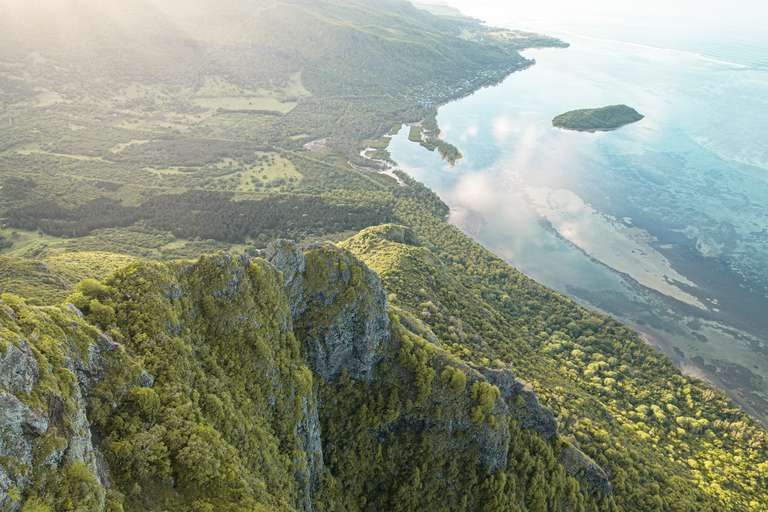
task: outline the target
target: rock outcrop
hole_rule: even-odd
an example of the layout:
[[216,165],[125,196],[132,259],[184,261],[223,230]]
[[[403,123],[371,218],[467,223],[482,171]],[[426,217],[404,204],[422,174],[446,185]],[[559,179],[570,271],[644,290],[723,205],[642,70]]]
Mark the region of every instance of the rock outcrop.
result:
[[550,443],[554,441],[557,431],[558,424],[552,412],[548,408],[541,406],[534,392],[524,389],[524,384],[517,380],[512,370],[506,369],[494,370],[480,366],[479,370],[488,382],[499,389],[501,396],[508,406],[510,420],[515,420],[522,428],[535,430],[538,434]]
[[45,417],[37,414],[15,397],[13,394],[2,392],[0,396],[0,428],[2,428],[2,443],[0,447],[0,458],[3,462],[0,466],[0,506],[4,510],[8,510],[14,512],[20,510],[21,492],[29,484],[31,470],[33,466],[33,449],[35,440],[44,434],[48,428],[48,422]]
[[282,274],[290,301],[296,336],[307,344],[309,361],[314,372],[326,379],[335,380],[344,369],[355,380],[371,381],[376,363],[380,360],[390,341],[387,297],[382,287],[380,278],[361,261],[349,252],[330,244],[316,244],[299,250],[293,241],[279,240],[268,247],[267,256]]
[[13,305],[24,317],[19,324],[16,314],[6,307],[0,312],[5,353],[0,361],[0,428],[2,435],[0,455],[0,509],[12,512],[20,510],[23,491],[37,475],[83,464],[99,484],[97,500],[103,507],[104,487],[111,483],[111,477],[100,452],[93,445],[90,427],[86,414],[86,397],[91,389],[104,378],[109,365],[101,352],[117,346],[109,338],[90,327],[85,332],[78,322],[82,315],[75,307],[49,308],[28,307],[20,301]]
[[[551,410],[541,405],[534,392],[524,389],[524,384],[516,379],[513,371],[508,369],[494,370],[482,367],[480,371],[488,381],[499,389],[503,400],[507,403],[509,419],[516,421],[519,426],[523,428],[533,430],[550,444],[558,441],[557,436],[558,424]],[[568,444],[558,462],[563,465],[569,475],[577,479],[584,488],[597,489],[602,495],[609,495],[611,491],[611,485],[604,471],[593,461],[577,448]]]
[[6,352],[0,361],[0,385],[4,389],[14,392],[22,391],[29,394],[36,383],[39,375],[39,368],[27,341],[22,338],[17,338],[17,345],[12,342],[6,345]]

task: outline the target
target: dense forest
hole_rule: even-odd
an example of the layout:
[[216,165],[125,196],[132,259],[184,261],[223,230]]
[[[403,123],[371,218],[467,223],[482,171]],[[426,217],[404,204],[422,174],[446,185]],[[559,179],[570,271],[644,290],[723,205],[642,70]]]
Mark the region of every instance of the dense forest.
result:
[[552,121],[553,126],[570,130],[593,132],[596,131],[606,131],[616,129],[622,126],[641,120],[644,116],[641,115],[634,109],[625,105],[614,105],[605,107],[592,109],[583,109],[566,112],[555,117]]
[[33,0],[4,3],[0,26],[0,331],[0,508],[7,510],[256,510],[699,511],[768,509],[768,439],[764,430],[720,391],[682,373],[628,328],[531,281],[446,222],[447,206],[431,191],[392,166],[386,138],[409,123],[412,139],[455,163],[460,150],[438,138],[437,107],[532,65],[517,49],[566,44],[550,37],[500,30],[451,12],[438,17],[403,1],[363,0],[259,1],[189,2]]

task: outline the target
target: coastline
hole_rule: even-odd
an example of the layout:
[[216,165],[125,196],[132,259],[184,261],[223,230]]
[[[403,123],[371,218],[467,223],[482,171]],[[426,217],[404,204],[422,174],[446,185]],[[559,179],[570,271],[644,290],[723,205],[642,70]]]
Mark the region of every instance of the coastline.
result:
[[[658,352],[666,355],[682,374],[702,380],[725,393],[737,405],[765,427],[768,426],[768,411],[757,408],[754,404],[756,390],[729,385],[719,374],[724,369],[711,364],[704,364],[695,357],[691,360],[689,346],[685,344],[681,335],[673,336],[662,326],[655,328],[647,323],[641,324],[630,316],[607,311],[604,307],[592,302],[576,290],[564,292],[570,299],[586,309],[595,311],[612,317],[636,331],[642,340]],[[482,213],[459,205],[450,205],[450,211],[445,220],[451,224],[501,259],[506,260],[498,251],[488,248],[481,235],[488,223]],[[728,329],[725,325],[711,324],[698,327],[700,332],[705,332],[710,338],[714,338],[714,331]],[[742,364],[747,364],[748,352],[740,358]],[[643,293],[643,286],[635,281],[639,293]],[[730,350],[734,350],[735,346],[731,343]],[[537,279],[529,276],[537,282],[542,283]],[[512,262],[506,262],[515,268]]]
[[662,329],[658,330],[647,324],[642,326],[630,318],[605,311],[604,309],[583,299],[578,299],[568,296],[583,307],[608,315],[635,330],[644,342],[658,352],[667,356],[683,375],[701,380],[724,393],[743,411],[747,413],[764,428],[768,429],[768,413],[753,406],[747,392],[729,385],[718,373],[720,369],[712,365],[696,364],[687,359],[684,350],[681,350],[679,340],[671,340],[668,333]]
[[[614,311],[593,307],[610,315],[639,333],[657,340],[654,349],[668,356],[682,373],[704,380],[723,392],[764,427],[768,427],[768,409],[762,407],[762,401],[767,398],[763,380],[765,373],[756,366],[762,363],[764,350],[756,348],[761,336],[748,325],[746,314],[739,317],[733,313],[738,304],[731,300],[729,305],[720,296],[720,280],[713,284],[705,278],[711,269],[704,267],[711,258],[693,268],[684,260],[686,247],[676,240],[645,238],[659,232],[656,225],[647,226],[648,218],[627,223],[622,214],[613,219],[620,244],[616,245],[615,257],[621,257],[619,247],[627,240],[636,239],[633,255],[649,270],[638,275],[634,264],[623,269],[602,261],[610,245],[594,239],[586,252],[576,233],[561,238],[609,269],[616,277],[622,272],[634,280],[636,285],[624,284],[631,291],[620,297],[621,303]],[[489,227],[468,220],[459,209],[472,209],[474,204],[458,199],[458,194],[449,188],[459,183],[466,188],[476,173],[488,177],[476,161],[463,164],[456,172],[444,166],[413,175],[438,193],[451,209],[449,221],[500,258],[548,288],[557,290],[588,309],[601,290],[596,290],[592,296],[585,290],[567,290],[527,271],[514,261],[522,255],[503,245],[503,234],[498,234],[491,242],[483,232]],[[558,226],[555,231],[567,234],[570,211],[543,198],[537,206],[542,209],[541,222]],[[492,177],[486,185],[477,187],[475,194],[502,192],[503,187],[509,187],[519,194],[520,178],[508,174]],[[515,201],[501,194],[495,198],[485,194],[483,202]],[[481,217],[494,220],[497,210],[479,208]],[[628,236],[634,225],[647,227],[651,232]],[[644,135],[659,128],[652,122],[640,124]],[[622,138],[629,142],[635,135],[631,127]],[[610,308],[609,299],[604,296],[596,300]],[[461,130],[453,120],[449,132]],[[472,151],[469,158],[478,159],[478,151]],[[444,188],[435,185],[439,182],[444,183]],[[430,172],[434,179],[425,179]],[[473,99],[468,104],[478,105]]]

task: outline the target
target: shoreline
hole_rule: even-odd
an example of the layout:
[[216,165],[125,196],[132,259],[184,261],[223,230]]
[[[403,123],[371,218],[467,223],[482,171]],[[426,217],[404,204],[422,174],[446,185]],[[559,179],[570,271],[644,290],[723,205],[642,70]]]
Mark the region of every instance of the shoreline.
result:
[[[764,428],[768,428],[768,415],[765,411],[760,400],[765,398],[765,393],[758,381],[762,374],[749,363],[750,346],[741,338],[736,338],[729,344],[730,339],[742,335],[757,339],[759,336],[746,331],[747,325],[731,322],[732,318],[726,315],[727,311],[715,301],[709,300],[711,290],[699,289],[687,279],[699,283],[700,274],[690,276],[686,268],[679,267],[675,259],[676,255],[659,249],[660,242],[638,239],[636,257],[641,258],[658,252],[664,268],[660,270],[658,265],[650,265],[656,268],[637,283],[638,287],[648,278],[652,278],[650,289],[665,296],[664,291],[671,292],[667,296],[680,301],[689,308],[681,308],[670,302],[671,306],[663,306],[654,299],[653,306],[645,309],[616,311],[612,313],[600,308],[593,308],[604,312],[637,332],[647,343],[649,339],[656,340],[650,346],[670,359],[681,374],[700,379],[724,393],[740,408],[747,413]],[[484,228],[466,219],[461,219],[460,208],[466,205],[446,201],[446,194],[443,190],[440,195],[451,209],[447,221],[485,247],[494,247],[495,243],[487,244],[477,238],[487,238],[477,234]],[[659,312],[663,317],[663,326],[674,329],[658,337],[650,325],[641,325],[643,319],[652,318]],[[738,382],[738,365],[755,372],[755,385],[744,380]],[[570,291],[559,291],[578,304],[588,309],[590,302],[579,294]],[[704,327],[689,328],[678,318],[685,315],[700,319]],[[625,299],[632,300],[636,297],[650,297],[646,291],[635,291],[636,295],[627,295]],[[504,251],[497,247],[488,250],[504,261]],[[702,316],[690,314],[690,308],[701,309]],[[550,213],[564,222],[569,220],[556,212]],[[636,302],[627,305],[640,308],[642,300],[638,298]],[[557,289],[552,286],[534,278],[538,282],[550,289]],[[633,230],[633,225],[627,225],[620,229]],[[680,275],[682,279],[669,272],[670,268]],[[507,261],[514,269],[520,267]],[[640,323],[630,317],[635,314]],[[600,255],[591,255],[601,259]],[[708,343],[701,339],[710,339]]]
[[[644,286],[627,275],[612,269],[611,273],[621,278],[626,288],[623,292],[608,293],[615,310],[608,312],[603,294],[608,290],[590,292],[586,289],[573,288],[563,283],[559,286],[524,270],[519,263],[504,256],[504,251],[494,239],[493,230],[484,234],[486,215],[461,204],[449,204],[450,212],[446,220],[506,263],[543,286],[561,293],[580,306],[610,316],[633,330],[657,352],[666,356],[682,374],[702,380],[724,393],[742,410],[746,412],[764,428],[768,428],[768,407],[764,407],[765,389],[741,375],[749,375],[754,361],[753,344],[761,341],[757,336],[743,330],[744,325],[718,322],[721,313],[710,313],[688,304],[686,312],[681,312],[682,302],[651,288]],[[592,258],[576,245],[554,232],[555,236],[602,266],[609,268],[606,264]]]

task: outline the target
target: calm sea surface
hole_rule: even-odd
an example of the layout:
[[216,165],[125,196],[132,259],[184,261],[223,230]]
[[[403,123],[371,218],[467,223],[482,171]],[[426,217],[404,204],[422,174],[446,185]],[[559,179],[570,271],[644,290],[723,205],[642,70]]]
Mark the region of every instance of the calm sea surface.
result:
[[[723,388],[744,407],[768,425],[768,34],[768,29],[730,19],[727,25],[711,25],[708,33],[675,31],[661,23],[645,32],[625,18],[608,24],[590,19],[570,28],[565,20],[537,28],[529,21],[489,20],[491,24],[537,31],[560,37],[572,45],[567,49],[529,50],[523,53],[538,64],[511,76],[501,84],[440,108],[438,119],[446,140],[461,148],[465,158],[453,167],[408,139],[404,128],[389,146],[401,168],[436,191],[453,209],[452,222],[519,270],[588,307],[605,311],[640,330],[651,344],[666,352],[685,373],[701,377]],[[550,119],[565,111],[624,103],[646,116],[642,121],[609,133],[581,133],[554,129]]]

